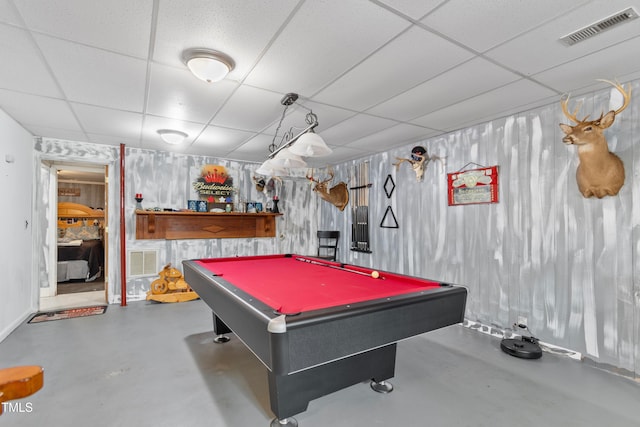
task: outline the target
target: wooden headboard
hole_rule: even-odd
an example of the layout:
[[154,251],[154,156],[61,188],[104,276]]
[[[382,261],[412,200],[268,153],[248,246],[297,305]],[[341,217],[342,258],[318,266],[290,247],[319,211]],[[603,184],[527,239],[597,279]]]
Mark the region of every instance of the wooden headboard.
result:
[[[64,228],[73,227],[82,225],[81,220],[89,220],[92,224],[94,220],[98,220],[101,225],[104,219],[104,211],[93,209],[85,205],[68,202],[60,202],[58,205],[58,211],[57,215],[58,219],[58,228]],[[78,220],[73,223],[69,223],[70,218],[71,220]]]

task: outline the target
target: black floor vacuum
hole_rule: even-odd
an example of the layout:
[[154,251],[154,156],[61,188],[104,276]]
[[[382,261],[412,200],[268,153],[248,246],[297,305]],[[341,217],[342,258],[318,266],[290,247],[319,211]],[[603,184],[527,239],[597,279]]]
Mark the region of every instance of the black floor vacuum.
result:
[[514,324],[514,329],[521,331],[521,338],[515,338],[503,339],[501,342],[501,349],[506,353],[519,358],[530,359],[539,359],[542,355],[542,349],[538,343],[538,339],[533,336],[526,325],[522,324]]

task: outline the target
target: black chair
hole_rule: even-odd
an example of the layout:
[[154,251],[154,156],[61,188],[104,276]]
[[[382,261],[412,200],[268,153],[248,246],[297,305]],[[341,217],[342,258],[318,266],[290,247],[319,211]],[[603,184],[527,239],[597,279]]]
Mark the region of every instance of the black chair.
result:
[[317,257],[323,259],[327,260],[336,261],[337,257],[337,253],[340,234],[340,231],[328,231],[320,230],[317,231],[318,245]]

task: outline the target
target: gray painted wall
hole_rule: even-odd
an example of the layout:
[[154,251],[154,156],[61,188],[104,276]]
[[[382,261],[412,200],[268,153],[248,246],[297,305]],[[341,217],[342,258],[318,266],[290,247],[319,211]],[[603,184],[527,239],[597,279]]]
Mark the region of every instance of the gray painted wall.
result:
[[[201,167],[207,164],[219,164],[225,166],[234,178],[234,185],[238,186],[241,197],[246,200],[261,201],[266,204],[266,195],[257,191],[252,181],[253,171],[257,168],[256,164],[231,161],[213,157],[194,156],[168,152],[125,148],[125,216],[126,250],[158,250],[159,269],[169,263],[181,270],[181,261],[187,259],[228,256],[295,252],[300,253],[313,253],[316,245],[315,233],[318,216],[317,199],[310,193],[308,184],[303,180],[285,180],[278,188],[282,216],[277,219],[277,236],[273,238],[245,239],[140,240],[135,239],[135,193],[143,193],[143,207],[185,208],[192,192],[191,184],[198,175]],[[38,283],[41,288],[48,288],[49,262],[48,255],[50,244],[48,239],[49,215],[56,202],[49,197],[49,178],[46,165],[57,162],[76,162],[108,165],[109,173],[108,200],[108,298],[110,303],[121,303],[120,232],[120,172],[118,147],[42,138],[36,142],[36,163],[42,166],[36,171],[37,231],[34,235],[34,245],[38,262]],[[157,276],[127,278],[127,301],[144,300],[151,283]]]
[[[258,165],[211,157],[183,155],[175,153],[132,149],[126,149],[125,179],[126,185],[127,250],[158,249],[160,268],[168,263],[182,271],[182,260],[189,259],[243,255],[286,253],[310,253],[314,251],[318,216],[317,201],[308,189],[308,184],[301,180],[285,180],[278,188],[280,201],[279,206],[283,215],[276,220],[277,234],[275,238],[211,239],[176,240],[135,240],[135,202],[133,198],[135,193],[143,193],[143,208],[186,208],[188,200],[194,198],[192,183],[198,176],[203,165],[212,164],[225,166],[239,190],[239,197],[244,200],[261,202],[266,206],[267,198],[266,194],[258,192],[252,180],[253,174]],[[144,298],[151,282],[158,276],[150,278],[137,278],[129,280],[127,285],[128,299]]]
[[[322,205],[320,228],[337,228],[343,232],[341,261],[461,284],[469,288],[466,318],[492,328],[505,329],[524,316],[531,331],[544,342],[579,352],[586,358],[637,376],[639,363],[640,295],[638,261],[640,207],[634,201],[640,197],[640,181],[637,177],[640,136],[640,98],[636,95],[629,106],[606,132],[610,148],[624,160],[627,181],[618,196],[601,199],[584,199],[578,191],[575,176],[578,160],[575,147],[563,145],[559,123],[568,123],[558,103],[478,125],[367,158],[371,163],[371,194],[372,254],[349,252],[351,216],[349,208],[342,213],[326,204]],[[448,207],[446,174],[458,171],[470,162],[486,166],[499,165],[500,202],[495,204]],[[397,172],[392,165],[396,157],[409,157],[413,145],[423,145],[431,155],[447,156],[445,170],[436,162],[429,164],[423,182],[416,182],[414,173],[405,162]],[[616,91],[605,90],[575,99],[584,103],[579,117],[589,114],[593,117],[620,106]],[[388,205],[393,207],[400,229],[378,227]],[[386,198],[383,186],[389,173],[397,184],[390,200]],[[355,162],[338,167],[338,173],[346,181]],[[633,82],[633,93],[639,93],[639,82]]]
[[[633,202],[640,197],[640,180],[635,176],[640,150],[636,149],[640,138],[640,100],[637,96],[607,132],[611,150],[622,158],[626,167],[626,183],[618,196],[601,199],[582,199],[573,176],[578,162],[575,147],[564,146],[558,123],[567,122],[556,104],[517,114],[420,142],[430,153],[446,157],[445,169],[435,162],[428,166],[423,182],[418,182],[406,163],[396,171],[392,164],[396,157],[408,157],[413,144],[362,159],[371,163],[371,255],[348,251],[351,221],[350,205],[342,213],[313,194],[304,180],[284,180],[281,196],[284,215],[278,222],[278,237],[273,239],[240,239],[156,241],[137,241],[134,237],[134,193],[145,194],[144,206],[185,206],[193,169],[208,163],[224,165],[236,174],[241,193],[254,200],[260,197],[249,180],[256,165],[213,158],[127,148],[125,188],[126,242],[129,249],[158,248],[161,261],[180,266],[181,259],[283,252],[314,253],[316,228],[342,230],[340,261],[460,284],[470,289],[466,318],[491,328],[505,329],[524,316],[532,332],[544,342],[581,353],[584,357],[624,373],[637,376],[639,359],[640,299],[638,261],[640,210]],[[110,165],[110,202],[109,291],[111,303],[120,301],[117,190],[119,186],[116,148],[45,139],[36,145],[36,158],[100,162]],[[500,202],[496,204],[447,207],[446,172],[456,172],[469,163],[500,167]],[[609,109],[613,91],[605,90],[575,98],[583,101],[582,114],[594,116]],[[127,281],[128,300],[143,299],[153,277]],[[392,207],[399,222],[399,229],[378,227],[388,205]],[[49,208],[46,195],[35,194],[40,230],[47,229],[42,213]],[[354,162],[335,166],[337,180],[349,181]],[[390,173],[397,186],[389,200],[384,193],[383,183]],[[47,266],[39,251],[40,284]],[[639,93],[639,82],[633,82],[634,93]],[[41,171],[36,170],[37,181],[42,183]]]

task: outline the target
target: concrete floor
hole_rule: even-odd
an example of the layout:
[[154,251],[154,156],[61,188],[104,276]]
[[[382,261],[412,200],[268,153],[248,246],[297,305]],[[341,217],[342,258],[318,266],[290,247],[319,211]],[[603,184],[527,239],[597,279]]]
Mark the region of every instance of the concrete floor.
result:
[[[134,302],[127,307],[109,306],[105,315],[33,324],[23,324],[0,344],[0,362],[3,367],[36,363],[45,367],[45,384],[42,390],[21,401],[23,411],[6,411],[0,418],[0,426],[148,426],[267,427],[272,417],[269,407],[265,367],[234,337],[228,344],[212,343],[211,312],[201,300],[177,304]],[[586,426],[623,427],[640,426],[640,384],[567,358],[546,353],[538,360],[518,359],[501,352],[499,339],[457,325],[399,342],[393,393],[385,395],[376,393],[363,383],[312,401],[308,410],[296,417],[301,427],[442,426],[495,427]]]

